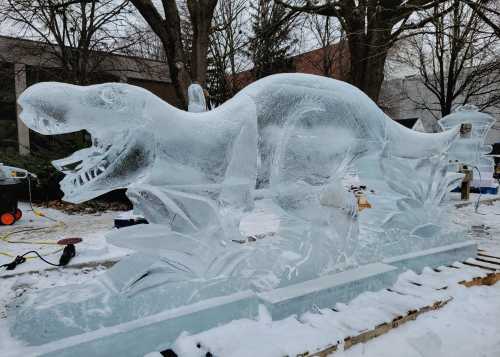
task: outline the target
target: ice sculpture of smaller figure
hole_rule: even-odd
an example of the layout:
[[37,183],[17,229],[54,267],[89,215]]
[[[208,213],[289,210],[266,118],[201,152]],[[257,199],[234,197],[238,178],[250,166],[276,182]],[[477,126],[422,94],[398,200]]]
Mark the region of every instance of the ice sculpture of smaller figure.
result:
[[206,111],[207,109],[206,101],[203,88],[197,83],[192,83],[188,88],[188,101],[189,99],[188,107],[188,111],[196,113]]
[[490,115],[479,111],[476,106],[469,104],[457,107],[455,111],[439,120],[439,124],[443,130],[447,130],[458,125],[461,125],[461,137],[453,144],[453,148],[450,151],[449,159],[460,164],[466,164],[472,167],[489,167],[488,172],[492,169],[493,163],[493,159],[484,156],[492,151],[492,147],[484,143],[488,132],[495,123],[495,119]]

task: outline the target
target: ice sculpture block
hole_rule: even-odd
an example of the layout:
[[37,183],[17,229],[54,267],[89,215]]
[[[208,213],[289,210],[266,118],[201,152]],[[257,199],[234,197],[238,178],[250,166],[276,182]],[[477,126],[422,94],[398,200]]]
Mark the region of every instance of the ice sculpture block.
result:
[[[408,129],[392,120],[360,90],[344,82],[306,74],[279,74],[262,79],[248,86],[230,100],[212,111],[200,113],[186,112],[175,108],[146,90],[126,84],[113,83],[83,87],[57,83],[40,83],[28,88],[19,99],[22,120],[31,129],[43,134],[56,134],[85,130],[92,136],[92,146],[53,164],[67,175],[61,183],[67,202],[81,202],[118,188],[126,188],[135,210],[151,223],[113,231],[106,238],[113,244],[135,250],[137,254],[122,261],[97,280],[85,285],[42,290],[20,298],[10,309],[11,329],[15,335],[34,345],[138,319],[170,309],[244,291],[266,292],[284,288],[393,257],[464,241],[463,228],[447,219],[445,204],[447,194],[461,179],[463,175],[447,172],[450,150],[459,138],[459,124],[436,134],[419,133]],[[254,207],[254,196],[266,197],[269,205],[280,218],[280,227],[274,236],[246,242],[239,229],[241,218]],[[33,335],[34,329],[45,333]]]
[[449,158],[453,161],[475,167],[487,166],[491,171],[494,164],[493,159],[485,156],[492,151],[491,145],[485,145],[484,142],[489,131],[495,123],[495,119],[489,114],[480,112],[478,108],[472,105],[464,105],[458,107],[454,112],[442,118],[439,122],[439,124],[443,130],[447,130],[458,125],[462,126],[460,139],[456,141],[450,151]]

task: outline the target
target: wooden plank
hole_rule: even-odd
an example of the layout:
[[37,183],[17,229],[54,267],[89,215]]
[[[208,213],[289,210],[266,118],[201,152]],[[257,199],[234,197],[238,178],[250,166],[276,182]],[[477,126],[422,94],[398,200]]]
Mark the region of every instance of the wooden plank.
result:
[[485,255],[481,255],[477,254],[479,255],[475,258],[480,261],[484,261],[489,263],[496,264],[500,265],[500,258],[492,257],[494,256]]
[[494,259],[485,257],[476,257],[475,259],[478,261],[489,264],[487,265],[490,266],[498,266],[497,269],[500,269],[500,261],[495,261]]
[[[413,310],[408,312],[407,315],[398,317],[387,323],[382,323],[371,330],[365,331],[358,335],[346,337],[342,344],[344,350],[348,349],[359,343],[365,343],[375,338],[385,334],[391,330],[400,326],[407,322],[415,320],[420,315],[427,312],[439,309],[446,305],[446,304],[453,299],[450,299],[436,302],[431,305],[426,306],[418,310]],[[303,357],[307,356],[314,357],[327,357],[338,350],[340,346],[338,344],[329,346],[322,350],[313,353],[305,352],[296,356]]]
[[[442,301],[437,301],[430,305],[424,307],[418,310],[409,311],[406,315],[397,317],[389,323],[383,323],[371,330],[367,331],[355,336],[350,336],[345,339],[342,344],[343,350],[348,349],[357,344],[363,343],[382,335],[399,326],[409,321],[415,320],[421,314],[439,309],[446,305],[446,304],[453,299],[452,298]],[[467,287],[482,285],[492,285],[500,281],[500,272],[494,272],[492,271],[485,276],[479,277],[475,277],[471,280],[459,282],[461,284]],[[312,353],[306,352],[297,356],[303,357],[307,356],[314,357],[327,357],[338,350],[340,346],[337,344],[333,344],[320,351]],[[489,264],[478,260],[471,259],[462,263],[468,266],[472,266],[491,271],[496,269],[475,263],[480,263]]]
[[[496,198],[480,200],[480,204],[491,204],[499,200],[500,200],[500,197],[496,197]],[[476,200],[473,201],[463,202],[455,204],[456,209],[457,208],[461,208],[472,204],[476,202]]]
[[479,251],[477,255],[480,256],[491,258],[497,259],[500,260],[500,257],[492,255],[486,251]]
[[[296,355],[298,357],[327,357],[339,350],[346,350],[358,344],[367,342],[387,333],[387,332],[415,319],[422,314],[440,309],[453,299],[453,297],[439,292],[436,288],[432,289],[424,285],[406,280],[398,286],[405,291],[399,291],[396,286],[386,290],[392,294],[396,294],[410,297],[421,296],[429,297],[422,308],[410,309],[403,313],[407,308],[419,303],[415,301],[406,305],[396,313],[391,314],[395,316],[392,320],[385,322],[381,322],[373,328],[367,329],[362,329],[363,323],[359,327],[360,332],[348,336],[339,341],[335,338],[332,342],[321,347],[316,347],[316,351],[312,350],[306,351]],[[439,274],[451,284],[459,283],[467,287],[482,285],[492,285],[500,281],[500,270],[496,271],[490,267],[488,267],[489,263],[474,259],[469,259],[465,262],[461,263],[456,263],[454,267],[448,268],[443,267],[443,272],[431,273],[426,273],[434,278],[439,278]],[[457,271],[455,279],[463,279],[466,275],[468,280],[458,282],[453,280],[453,270]],[[336,322],[343,320],[331,320],[331,328],[335,329]],[[384,300],[386,304],[391,304],[391,298],[387,296]],[[424,282],[426,274],[424,274],[421,279],[414,279]],[[379,308],[384,311],[383,304]],[[359,321],[364,321],[360,317]],[[387,309],[393,311],[395,309]]]
[[476,259],[468,259],[464,262],[462,262],[466,265],[469,265],[478,267],[484,269],[490,270],[493,271],[500,270],[500,266],[493,264],[488,263],[483,261],[480,261]]
[[472,273],[473,273],[474,277],[476,277],[487,276],[485,275],[490,271],[482,269],[481,268],[468,265],[463,264],[465,263],[458,262],[454,262],[453,265],[454,267],[458,267],[459,269],[463,269]]
[[458,283],[462,285],[463,285],[467,287],[478,286],[483,284],[483,281],[484,277],[476,277],[471,280],[467,281],[462,281]]
[[496,272],[498,273],[490,273],[486,275],[488,276],[482,277],[478,277],[468,281],[462,282],[459,283],[465,286],[470,287],[483,285],[490,286],[496,284],[500,279],[500,272]]

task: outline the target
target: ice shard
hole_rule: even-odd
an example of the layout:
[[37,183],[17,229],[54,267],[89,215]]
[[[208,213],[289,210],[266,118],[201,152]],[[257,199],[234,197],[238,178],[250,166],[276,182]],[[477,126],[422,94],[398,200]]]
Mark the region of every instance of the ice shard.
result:
[[198,112],[203,112],[207,110],[206,100],[203,89],[199,84],[193,82],[188,88],[188,101],[189,99],[188,107],[188,111],[197,113]]

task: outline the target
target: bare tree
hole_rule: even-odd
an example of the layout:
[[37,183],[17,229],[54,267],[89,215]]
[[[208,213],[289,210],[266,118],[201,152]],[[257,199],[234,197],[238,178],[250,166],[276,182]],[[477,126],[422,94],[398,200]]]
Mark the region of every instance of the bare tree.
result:
[[178,4],[176,0],[162,0],[163,16],[155,5],[152,0],[131,0],[131,1],[154,32],[160,39],[164,48],[168,63],[171,78],[174,85],[179,103],[181,107],[187,108],[187,89],[193,80],[205,86],[207,71],[207,57],[212,18],[217,4],[217,0],[186,0],[186,4],[189,14],[192,33],[191,50],[186,48],[181,29],[181,18]]
[[237,74],[243,70],[246,64],[243,54],[243,50],[248,43],[248,39],[245,30],[247,20],[248,0],[220,0],[217,6],[213,22],[212,32],[210,36],[209,58],[208,81],[208,90],[210,94],[210,99],[213,104],[217,105],[221,104],[234,95],[241,87]]
[[496,0],[462,0],[493,30],[496,36],[500,38],[500,3]]
[[123,1],[107,0],[39,0],[35,1],[21,0],[4,0],[0,6],[0,15],[5,24],[11,24],[19,37],[31,39],[44,44],[40,47],[41,57],[49,48],[51,55],[51,62],[55,56],[58,65],[62,70],[55,73],[60,75],[59,79],[80,84],[85,84],[92,80],[91,75],[96,72],[102,62],[107,57],[102,55],[123,51],[124,47],[131,45],[128,41],[123,41],[124,37],[123,27],[127,25],[127,16],[131,10],[128,0]]
[[[384,77],[384,70],[388,51],[395,42],[405,31],[423,27],[435,17],[442,14],[435,14],[431,17],[415,20],[413,15],[418,11],[432,8],[443,0],[383,0],[363,1],[341,0],[315,1],[310,0],[298,1],[275,0],[296,11],[335,17],[338,19],[345,33],[350,54],[350,81],[377,102]],[[444,9],[443,14],[450,10]]]
[[411,94],[409,98],[422,108],[428,109],[437,118],[448,115],[456,105],[469,103],[477,105],[482,110],[494,107],[500,104],[500,53],[499,49],[500,41],[498,37],[485,29],[487,25],[482,20],[478,13],[459,0],[451,0],[446,3],[440,4],[422,16],[432,16],[450,5],[453,10],[444,16],[436,17],[425,27],[421,33],[408,39],[408,45],[401,48],[400,58],[405,63],[418,70],[420,79],[428,95],[421,95],[417,97]]
[[310,65],[320,72],[323,76],[330,77],[337,75],[343,78],[345,74],[343,74],[346,50],[343,31],[338,22],[335,18],[311,14],[306,20],[307,29],[314,38],[314,48],[321,50],[318,57],[313,58],[309,58]]
[[131,45],[124,49],[124,53],[130,55],[166,63],[167,61],[164,49],[160,40],[147,24],[139,23],[133,23],[126,29],[127,37],[127,41]]

